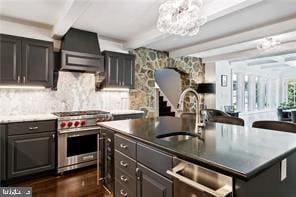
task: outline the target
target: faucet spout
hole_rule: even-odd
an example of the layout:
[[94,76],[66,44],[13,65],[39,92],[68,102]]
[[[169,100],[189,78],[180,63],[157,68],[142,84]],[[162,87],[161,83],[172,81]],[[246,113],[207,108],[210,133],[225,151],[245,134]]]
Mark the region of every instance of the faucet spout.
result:
[[196,100],[196,120],[195,131],[196,133],[200,133],[200,128],[205,126],[205,124],[201,122],[200,115],[200,98],[197,92],[192,88],[188,88],[184,90],[180,96],[180,98],[178,104],[178,110],[179,112],[183,112],[184,110],[184,105],[185,97],[189,92],[193,93],[194,96]]

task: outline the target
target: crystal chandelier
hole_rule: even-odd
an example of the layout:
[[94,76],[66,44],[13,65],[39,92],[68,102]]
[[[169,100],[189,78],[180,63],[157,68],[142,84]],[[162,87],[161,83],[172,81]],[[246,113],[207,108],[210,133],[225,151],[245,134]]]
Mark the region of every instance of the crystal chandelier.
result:
[[280,45],[281,43],[279,39],[271,38],[273,37],[267,37],[269,38],[264,38],[257,44],[257,48],[258,50],[262,50],[263,51],[272,49]]
[[199,31],[200,27],[206,23],[207,17],[203,13],[203,0],[168,0],[160,6],[159,11],[159,19],[158,17],[157,27],[161,32],[166,33],[185,36],[186,35],[192,36],[196,35]]

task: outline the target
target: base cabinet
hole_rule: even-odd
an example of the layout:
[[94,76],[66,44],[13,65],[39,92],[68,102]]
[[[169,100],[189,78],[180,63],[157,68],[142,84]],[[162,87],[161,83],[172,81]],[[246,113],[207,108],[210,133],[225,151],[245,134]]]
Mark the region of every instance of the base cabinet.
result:
[[[171,164],[166,166],[166,162],[161,161],[166,160],[172,161],[172,157],[147,146],[144,146],[136,141],[116,134],[115,137],[115,144],[114,142],[115,150],[114,157],[115,165],[115,184],[114,197],[123,197],[127,196],[138,197],[173,197],[173,182],[168,178],[164,176],[158,165],[162,165],[161,169],[164,168],[171,169]],[[157,162],[147,162],[139,155],[143,155],[141,154],[149,155],[149,159]]]
[[54,132],[50,133],[44,133],[32,134],[13,136],[8,136],[8,161],[7,170],[9,179],[21,176],[28,175],[44,171],[51,170],[55,168],[55,133]]
[[139,173],[137,184],[137,197],[171,197],[173,196],[172,192],[172,188],[173,184],[172,181],[164,177],[144,166],[138,163],[138,175]]

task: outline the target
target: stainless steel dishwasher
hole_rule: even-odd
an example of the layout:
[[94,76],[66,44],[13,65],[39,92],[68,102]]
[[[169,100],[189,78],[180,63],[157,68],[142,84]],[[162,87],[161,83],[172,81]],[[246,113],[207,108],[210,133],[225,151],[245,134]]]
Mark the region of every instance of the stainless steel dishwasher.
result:
[[174,179],[174,197],[233,197],[232,186],[232,177],[227,176],[214,171],[210,170],[189,162],[182,160],[178,158],[174,158],[174,166],[175,166],[172,170],[168,170],[167,174],[171,175]]

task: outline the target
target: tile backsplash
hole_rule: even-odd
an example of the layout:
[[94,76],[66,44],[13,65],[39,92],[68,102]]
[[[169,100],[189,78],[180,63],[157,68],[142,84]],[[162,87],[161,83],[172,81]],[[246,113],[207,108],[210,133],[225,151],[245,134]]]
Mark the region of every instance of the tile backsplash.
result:
[[60,111],[89,110],[94,110],[98,109],[105,110],[124,110],[128,109],[129,97],[129,91],[114,91],[116,90],[108,91],[104,91],[95,92],[95,78],[94,74],[65,72],[59,72],[59,79],[56,92],[49,89],[40,90],[20,89],[0,89],[0,115],[18,115],[35,114],[50,113]]

